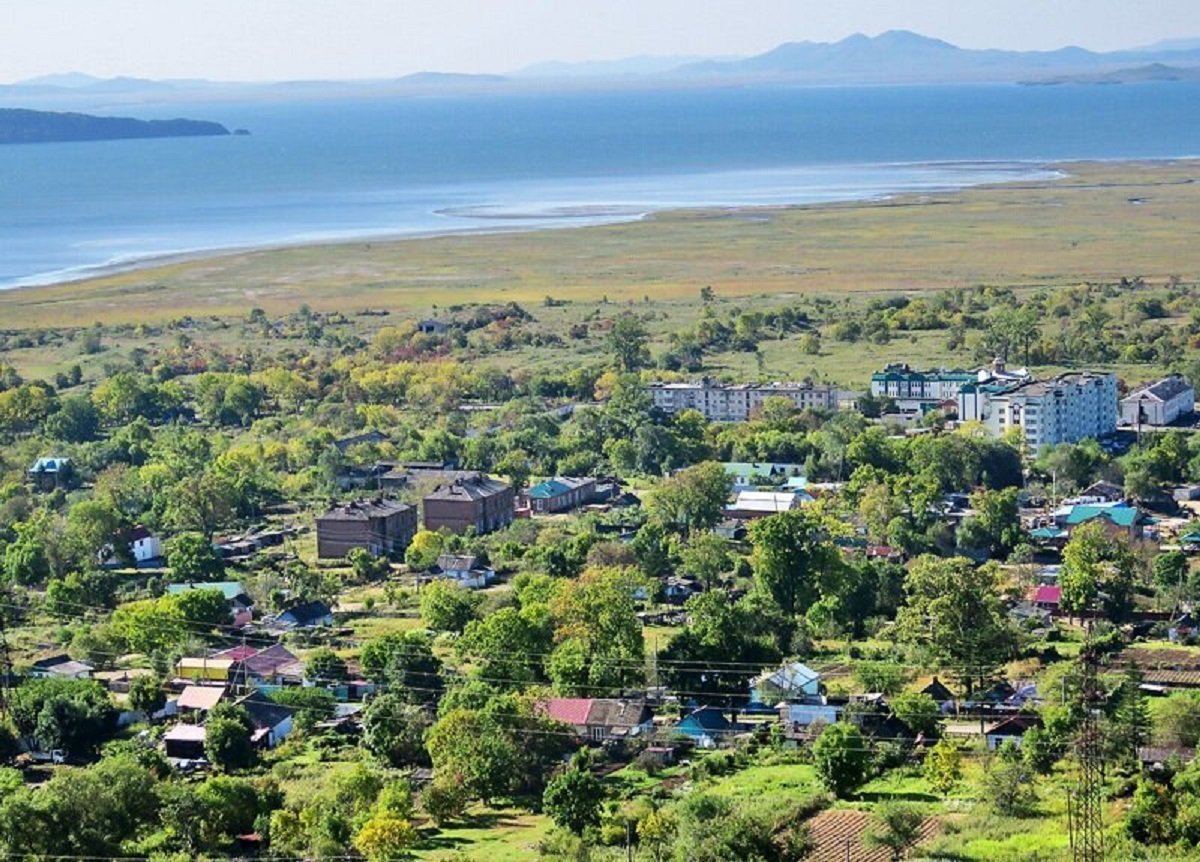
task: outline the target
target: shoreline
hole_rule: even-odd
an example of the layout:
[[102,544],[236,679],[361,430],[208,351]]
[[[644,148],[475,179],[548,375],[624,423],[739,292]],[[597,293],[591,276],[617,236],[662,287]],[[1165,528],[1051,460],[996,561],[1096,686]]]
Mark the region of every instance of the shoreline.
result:
[[[272,241],[124,255],[112,260],[18,277],[7,283],[0,283],[0,294],[65,286],[178,265],[305,248],[331,248],[461,237],[507,235],[630,224],[682,212],[729,214],[873,204],[920,195],[951,194],[965,190],[993,187],[1019,187],[1021,183],[1062,181],[1070,176],[1065,166],[1102,160],[1055,162],[1039,160],[939,160],[933,161],[800,167],[792,170],[823,168],[902,170],[937,169],[962,172],[965,179],[970,172],[1009,171],[1019,175],[997,181],[993,176],[976,182],[949,182],[918,188],[905,188],[897,175],[897,189],[849,191],[844,195],[809,201],[751,203],[632,205],[604,203],[588,203],[545,207],[539,212],[522,212],[520,207],[497,204],[472,204],[431,210],[430,215],[441,217],[466,217],[481,221],[508,221],[503,225],[480,225],[435,229],[382,228],[350,234],[292,238]],[[1167,159],[1115,159],[1114,163],[1168,163],[1187,160],[1180,157]],[[748,174],[774,172],[787,169],[765,169],[740,172]]]

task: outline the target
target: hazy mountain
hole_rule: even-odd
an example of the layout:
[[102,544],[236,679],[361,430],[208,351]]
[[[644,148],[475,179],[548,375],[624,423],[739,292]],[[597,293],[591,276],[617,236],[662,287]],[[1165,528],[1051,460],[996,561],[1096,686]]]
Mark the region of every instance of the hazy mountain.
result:
[[718,58],[693,56],[641,55],[637,56],[606,60],[574,62],[550,61],[533,64],[512,73],[514,77],[547,79],[562,78],[616,78],[645,75],[656,75],[675,70],[681,66],[720,59],[728,60],[737,58],[731,57]]
[[1145,46],[1136,50],[1148,52],[1162,52],[1193,51],[1200,50],[1200,37],[1193,38],[1181,38],[1162,40],[1151,45]]
[[1020,82],[1029,85],[1088,84],[1114,84],[1181,81],[1200,81],[1200,67],[1178,67],[1157,63],[1143,66],[1089,74],[1066,75]]

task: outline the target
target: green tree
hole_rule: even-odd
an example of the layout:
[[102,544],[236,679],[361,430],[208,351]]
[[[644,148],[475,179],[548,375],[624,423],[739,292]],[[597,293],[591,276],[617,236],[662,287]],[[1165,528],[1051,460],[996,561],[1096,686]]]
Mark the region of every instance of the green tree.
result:
[[709,590],[716,584],[723,573],[729,570],[731,563],[729,544],[723,537],[711,532],[704,532],[693,536],[682,549],[680,554],[682,571],[700,581]]
[[168,552],[168,562],[171,568],[175,582],[190,583],[218,580],[224,573],[224,562],[208,538],[198,533],[183,533],[176,537],[172,542]]
[[893,862],[898,862],[903,859],[906,852],[915,845],[920,838],[925,818],[919,809],[911,804],[892,802],[877,807],[875,811],[876,823],[866,836],[867,845],[886,848],[891,854]]
[[133,709],[144,713],[148,716],[163,708],[166,702],[166,698],[163,679],[154,674],[147,674],[135,677],[130,681],[128,695],[129,705]]
[[346,662],[329,647],[320,647],[309,654],[305,663],[305,679],[320,685],[327,685],[344,681],[348,675]]
[[1152,573],[1154,582],[1158,587],[1171,596],[1173,602],[1177,605],[1182,598],[1181,594],[1189,574],[1189,565],[1187,557],[1182,551],[1168,551],[1155,557],[1152,564]]
[[435,631],[446,631],[461,632],[476,615],[480,602],[479,597],[469,589],[450,578],[440,578],[427,584],[421,589],[419,605],[421,618],[428,627]]
[[[367,678],[379,683],[387,684],[389,693],[400,695],[407,703],[423,704],[436,702],[442,690],[442,662],[434,654],[429,636],[419,631],[394,633],[373,639],[364,644],[360,656],[360,665]],[[521,648],[518,643],[513,649]]]
[[407,819],[381,814],[373,817],[364,824],[354,837],[353,846],[370,862],[391,862],[410,858],[410,850],[417,842],[419,837],[417,831]]
[[255,762],[255,751],[251,743],[252,723],[245,709],[237,706],[220,704],[211,710],[205,725],[205,757],[217,768],[227,772],[247,768]]
[[222,591],[218,589],[192,589],[170,596],[168,601],[173,602],[190,628],[197,630],[210,629],[229,626],[231,619],[230,605]]
[[587,768],[585,763],[577,756],[569,766],[552,779],[546,787],[543,797],[543,809],[557,825],[581,836],[586,827],[599,825],[600,819],[600,810],[604,797],[602,784]]
[[891,702],[891,707],[897,718],[907,726],[912,732],[920,734],[930,734],[936,730],[941,717],[939,707],[930,695],[922,692],[905,692],[894,697]]
[[426,732],[431,724],[427,711],[420,706],[407,702],[401,696],[389,691],[378,695],[369,702],[363,713],[363,747],[373,755],[393,767],[423,764],[429,762],[423,741]]
[[550,604],[556,622],[555,639],[560,644],[555,651],[571,650],[583,658],[580,664],[569,663],[547,668],[558,690],[562,692],[620,688],[644,683],[644,641],[633,595],[641,583],[625,569],[594,568],[584,572],[578,580],[565,582]]
[[649,364],[650,356],[647,344],[648,334],[642,321],[634,314],[627,312],[614,318],[607,339],[607,346],[618,369],[626,373],[635,372]]
[[1030,770],[1022,758],[1019,749],[1009,740],[1000,747],[991,761],[982,784],[983,795],[1001,816],[1018,816],[1028,811],[1036,795],[1034,789]]
[[829,540],[826,525],[808,509],[798,509],[766,517],[754,522],[750,530],[750,538],[753,548],[751,558],[756,584],[761,591],[772,597],[780,609],[789,617],[805,612],[820,596],[822,581],[836,574],[841,565],[840,554]]
[[1122,619],[1131,608],[1133,599],[1135,558],[1127,540],[1110,534],[1098,519],[1083,524],[1075,529],[1063,551],[1060,584],[1062,588],[1061,607],[1070,613],[1078,614],[1095,607],[1103,594],[1103,608],[1112,619]]
[[707,531],[720,521],[730,493],[731,481],[721,463],[708,461],[684,469],[663,481],[653,493],[650,500],[650,508],[668,522],[681,525],[690,531]]
[[651,520],[639,528],[629,546],[642,571],[648,578],[664,578],[671,570],[671,546],[670,539],[663,524],[656,520]]
[[295,712],[295,723],[297,730],[303,733],[310,732],[318,722],[325,721],[333,718],[336,712],[336,701],[332,692],[322,688],[289,686],[270,693],[270,699],[274,702],[293,708]]
[[45,428],[46,433],[56,439],[71,443],[84,443],[96,439],[100,428],[100,413],[89,399],[81,396],[69,396],[59,401],[59,410],[46,419]]
[[419,530],[415,535],[406,552],[405,561],[410,569],[421,571],[431,568],[443,552],[444,540],[440,534],[429,530]]
[[840,722],[826,727],[813,745],[813,761],[822,783],[832,792],[841,798],[863,782],[870,758],[865,739],[855,725]]
[[451,711],[439,719],[427,733],[426,744],[435,772],[460,775],[464,786],[471,796],[485,801],[513,790],[519,754],[514,742],[494,718],[478,711],[459,708]]
[[944,737],[937,742],[926,756],[923,767],[923,774],[930,787],[940,794],[946,795],[962,780],[962,753],[956,744],[948,738]]
[[38,740],[44,749],[62,748],[72,753],[85,755],[91,752],[115,730],[116,713],[106,691],[95,681],[47,678],[27,681],[11,692],[9,706],[14,726],[22,737]]

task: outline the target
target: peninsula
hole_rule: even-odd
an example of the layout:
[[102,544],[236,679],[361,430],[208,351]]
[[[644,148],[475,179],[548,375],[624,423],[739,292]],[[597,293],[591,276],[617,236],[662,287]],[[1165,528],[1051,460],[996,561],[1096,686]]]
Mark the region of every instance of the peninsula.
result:
[[230,135],[230,131],[219,123],[186,119],[144,120],[122,117],[107,117],[76,113],[49,112],[26,109],[0,108],[0,144],[22,144],[59,142]]

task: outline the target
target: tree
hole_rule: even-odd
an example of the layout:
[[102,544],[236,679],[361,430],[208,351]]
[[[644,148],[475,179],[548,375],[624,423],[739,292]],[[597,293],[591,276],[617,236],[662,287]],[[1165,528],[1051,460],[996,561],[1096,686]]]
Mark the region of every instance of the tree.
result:
[[999,814],[1006,816],[1017,816],[1027,811],[1035,796],[1031,774],[1019,751],[1010,739],[1000,746],[992,760],[982,784],[983,794]]
[[1178,604],[1181,598],[1181,592],[1189,574],[1189,563],[1186,555],[1181,551],[1170,551],[1157,555],[1152,564],[1152,572],[1154,583],[1171,596],[1174,603]]
[[45,749],[61,748],[77,754],[86,754],[94,750],[115,728],[116,713],[106,691],[95,681],[47,678],[27,681],[12,691],[9,704],[14,726],[24,738],[38,740]]
[[354,837],[353,845],[370,862],[393,862],[409,858],[411,849],[418,841],[418,832],[407,819],[381,814],[373,817],[364,824]]
[[198,630],[218,628],[228,626],[231,621],[230,605],[223,592],[216,588],[188,590],[168,597],[168,601],[173,602],[190,628]]
[[163,681],[156,674],[145,674],[134,678],[130,681],[128,696],[129,704],[133,709],[141,712],[148,716],[162,709],[165,704],[166,699]]
[[758,588],[773,598],[778,607],[789,617],[805,612],[819,597],[822,580],[835,573],[841,566],[840,554],[829,540],[826,529],[819,516],[806,509],[797,509],[766,517],[754,522],[750,530],[750,539],[753,547],[751,562]]
[[461,776],[464,787],[470,795],[486,802],[492,798],[507,793],[514,787],[517,768],[518,751],[508,733],[490,716],[478,711],[459,708],[451,711],[438,720],[426,735],[427,749],[436,774],[447,773]]
[[419,605],[421,618],[429,628],[435,631],[445,631],[462,632],[470,620],[475,617],[480,601],[479,597],[466,587],[449,578],[439,578],[421,588]]
[[113,631],[124,640],[130,650],[147,654],[164,653],[183,642],[189,634],[187,623],[177,604],[168,597],[157,600],[143,600],[125,603],[112,613],[111,622]]
[[252,723],[245,709],[237,706],[221,704],[211,710],[205,725],[205,757],[216,767],[226,772],[247,768],[255,762],[255,752],[251,743]]
[[711,532],[703,532],[691,538],[680,554],[682,571],[700,581],[706,589],[711,589],[717,582],[721,575],[729,569],[731,562],[728,543],[723,537]]
[[1022,535],[1017,488],[1011,487],[995,491],[983,489],[972,494],[969,500],[975,515],[963,523],[960,529],[959,544],[965,548],[985,550],[992,556],[1003,557],[1020,541]]
[[924,777],[932,789],[943,795],[948,794],[962,779],[962,753],[956,744],[948,738],[944,737],[937,742],[926,756],[923,768]]
[[937,727],[942,715],[937,704],[929,694],[921,692],[906,692],[896,696],[891,702],[892,709],[898,719],[912,731],[919,734],[931,734]]
[[926,554],[912,564],[905,586],[906,599],[897,616],[896,633],[901,641],[926,647],[940,666],[954,669],[970,686],[991,677],[995,666],[1010,656],[1014,648],[1013,635],[998,590],[999,572],[993,563],[977,567],[965,558],[942,559]]
[[543,808],[556,824],[580,836],[587,827],[598,825],[600,820],[600,808],[604,798],[604,792],[601,784],[577,755],[572,763],[549,782],[543,795]]
[[902,860],[907,850],[914,846],[919,839],[925,818],[919,809],[910,804],[892,802],[877,807],[875,813],[877,823],[866,835],[867,845],[887,848],[892,855],[893,862]]
[[688,531],[699,532],[711,529],[720,521],[730,493],[731,481],[723,466],[718,462],[708,461],[684,469],[662,482],[652,495],[649,503],[651,510],[659,514],[666,521],[684,526]]
[[509,450],[496,464],[495,471],[507,478],[514,488],[522,488],[528,482],[531,472],[529,455],[521,449]]
[[438,775],[425,789],[421,796],[421,806],[439,828],[458,818],[464,813],[468,800],[467,794],[460,778],[456,776],[442,776]]
[[318,685],[327,685],[343,681],[347,678],[348,674],[346,662],[331,649],[327,647],[320,647],[308,655],[305,665],[305,679]]
[[1154,737],[1157,744],[1170,747],[1195,748],[1200,742],[1200,691],[1186,691],[1171,694],[1160,703],[1156,712],[1154,724]]
[[[392,633],[372,640],[363,645],[359,663],[366,677],[378,683],[386,683],[390,693],[400,696],[408,703],[423,704],[436,702],[443,687],[441,675],[442,663],[434,654],[429,636],[422,631]],[[519,649],[519,645],[515,645],[507,648]]]
[[663,524],[656,520],[650,520],[639,528],[629,546],[643,573],[650,578],[664,578],[671,570],[671,547],[669,537]]
[[586,571],[576,580],[565,583],[551,602],[551,611],[556,622],[555,639],[559,644],[555,652],[580,657],[580,663],[556,663],[553,656],[548,672],[560,692],[617,689],[644,683],[644,641],[633,595],[640,583],[628,570],[594,568]]
[[287,686],[269,694],[271,701],[296,709],[295,723],[298,730],[307,733],[319,722],[332,719],[336,713],[336,701],[332,692],[322,688]]
[[390,566],[386,558],[376,556],[365,548],[356,547],[347,552],[346,559],[352,569],[357,580],[364,581],[373,581],[385,576],[390,572]]
[[553,622],[549,609],[544,602],[523,602],[523,606],[502,608],[482,619],[469,622],[456,646],[459,656],[472,664],[479,676],[488,679],[503,680],[498,685],[515,687],[546,679],[542,658],[554,648]]
[[1100,602],[1110,618],[1119,620],[1127,614],[1132,605],[1135,559],[1127,539],[1109,534],[1099,518],[1078,526],[1073,532],[1063,551],[1060,584],[1062,588],[1061,607],[1071,613],[1080,613],[1092,609]]
[[835,795],[842,797],[861,783],[865,776],[869,757],[866,741],[856,726],[840,722],[826,727],[813,745],[813,761],[822,782]]
[[46,420],[45,431],[50,436],[69,443],[83,443],[96,439],[100,426],[100,414],[90,400],[81,396],[69,396],[59,401],[59,409]]
[[370,701],[363,713],[363,746],[373,755],[393,767],[424,764],[428,762],[428,756],[424,747],[423,738],[431,723],[428,713],[420,706],[408,703],[398,694],[388,691],[377,696]]
[[174,539],[168,552],[168,562],[171,568],[173,577],[177,582],[190,583],[218,580],[224,574],[224,562],[208,538],[198,533],[182,533]]
[[410,569],[421,571],[431,568],[443,552],[444,540],[441,534],[427,530],[418,530],[406,551],[405,561]]
[[650,356],[647,344],[648,334],[642,321],[634,314],[627,312],[616,317],[613,321],[607,339],[607,345],[619,370],[628,373],[635,372],[649,364]]

